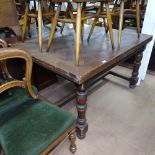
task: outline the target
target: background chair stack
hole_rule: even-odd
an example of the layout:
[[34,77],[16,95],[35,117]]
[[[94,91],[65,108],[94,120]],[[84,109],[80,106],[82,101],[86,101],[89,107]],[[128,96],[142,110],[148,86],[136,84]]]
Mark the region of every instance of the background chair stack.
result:
[[[22,34],[22,40],[24,40],[26,33],[27,28],[30,27],[29,24],[29,23],[32,17],[33,18],[37,18],[38,20],[38,39],[40,51],[42,51],[42,18],[45,17],[50,17],[51,19],[51,24],[52,22],[52,18],[54,15],[54,10],[51,9],[48,5],[48,1],[46,0],[42,0],[34,1],[34,7],[32,11],[30,8],[30,3],[31,5],[30,1],[32,0],[25,0],[25,12],[23,21]],[[38,3],[38,11],[36,7],[36,6],[36,2]]]

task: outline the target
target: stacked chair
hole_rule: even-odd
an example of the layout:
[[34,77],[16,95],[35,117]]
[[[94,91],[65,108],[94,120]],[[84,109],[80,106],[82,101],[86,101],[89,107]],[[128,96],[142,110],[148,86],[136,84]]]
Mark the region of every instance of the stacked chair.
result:
[[[75,139],[75,124],[76,120],[72,113],[55,106],[48,102],[38,98],[37,91],[35,87],[31,86],[32,58],[24,51],[16,49],[7,48],[0,48],[0,68],[1,72],[0,81],[0,153],[7,155],[43,155],[47,154],[58,145],[61,141],[67,137],[69,137],[70,143],[70,151],[74,154],[76,150]],[[16,58],[25,60],[25,75],[22,80],[13,79],[9,73],[7,69],[6,61],[9,59],[14,59]],[[5,47],[6,45],[5,41],[0,40],[0,46]],[[11,93],[8,92],[11,90]]]
[[[67,12],[69,12],[67,17],[66,19],[66,15],[63,19],[60,15],[62,2],[65,2],[61,0],[57,1],[58,0],[52,0],[53,3],[58,3],[58,6],[54,17],[50,34],[47,47],[47,51],[49,51],[49,49],[54,38],[54,34],[56,29],[56,26],[58,22],[69,23],[73,23],[76,34],[76,47],[75,51],[76,55],[76,65],[79,65],[80,51],[80,40],[81,36],[84,26],[84,21],[91,18],[97,18],[98,16],[98,14],[100,14],[103,3],[101,2],[100,1],[100,5],[96,14],[89,14],[85,13],[86,9],[86,1],[85,3],[77,2],[76,0],[72,2],[77,4],[77,8],[76,13],[73,13],[74,9],[73,11],[72,3],[67,1],[64,1],[68,3]],[[110,34],[111,42],[113,48],[114,46],[113,39],[112,28],[111,17],[109,9],[109,2],[108,0],[104,0],[106,1],[104,2],[106,6],[106,12],[105,16],[107,17],[109,23],[108,26]]]
[[[125,3],[126,5],[126,6],[134,2],[128,2],[132,0],[119,0],[121,1],[117,0],[112,1],[110,0],[106,0],[110,2],[108,3],[113,3],[113,8],[110,12],[110,14],[112,15],[110,16],[108,16],[107,21],[108,26],[112,27],[111,26],[111,24],[109,26],[109,23],[111,23],[111,17],[112,16],[120,16],[119,17],[118,34],[118,46],[120,49],[121,43],[122,29],[123,27],[124,15],[128,10],[129,12],[129,9],[124,8]],[[134,0],[135,4],[136,2],[136,7],[133,11],[133,8],[132,10],[130,9],[130,11],[134,12],[136,15],[137,31],[138,37],[140,37],[140,0]],[[100,12],[96,18],[95,18],[93,23],[89,34],[88,39],[89,40],[91,36],[95,26],[98,19],[99,18],[104,18],[102,17],[106,18],[105,15],[107,9],[105,10],[102,6],[102,11],[100,11]],[[113,36],[112,32],[108,32],[110,33],[111,42],[112,44],[112,48],[114,48],[114,45]],[[106,29],[106,26],[104,23],[105,27]]]
[[[54,14],[54,10],[52,10],[52,9],[48,7],[48,0],[34,0],[34,8],[32,11],[30,8],[30,2],[33,0],[24,0],[25,2],[25,10],[23,22],[22,31],[22,40],[24,41],[26,33],[26,31],[29,27],[29,22],[31,19],[32,18],[37,18],[38,20],[38,36],[39,48],[41,52],[42,50],[42,18],[45,17],[49,17],[51,18],[51,22],[52,22],[52,18]],[[38,11],[36,8],[36,1],[38,4]]]
[[[124,7],[124,5],[128,5],[129,1],[132,1],[133,4],[133,0],[107,0],[98,1],[98,5],[99,4],[97,8],[95,6],[95,13],[92,13],[87,6],[87,2],[80,0],[74,0],[71,2],[67,0],[66,1],[62,0],[52,0],[48,1],[53,4],[52,11],[52,12],[46,14],[42,13],[42,8],[43,4],[42,3],[46,1],[44,0],[38,0],[38,13],[37,15],[38,19],[39,45],[41,51],[42,49],[42,26],[41,19],[42,21],[42,16],[50,15],[52,18],[52,26],[47,45],[47,52],[48,52],[52,43],[58,22],[62,22],[62,28],[61,33],[63,29],[66,22],[67,23],[72,23],[76,34],[76,39],[75,37],[76,42],[75,47],[75,59],[76,65],[79,65],[80,53],[80,40],[83,39],[84,27],[84,22],[88,19],[94,19],[93,23],[90,30],[88,37],[88,41],[89,41],[93,33],[93,31],[99,18],[102,18],[104,22],[105,30],[106,28],[106,34],[109,30],[110,41],[111,39],[111,46],[113,50],[115,48],[114,43],[114,39],[112,27],[112,16],[118,16],[119,18],[118,31],[118,48],[120,48],[121,44],[122,29],[123,27],[124,15],[127,10]],[[140,37],[140,0],[134,0],[136,4],[134,11],[132,10],[135,14],[136,18],[137,30],[138,37]],[[31,0],[25,0],[26,4],[25,14],[24,17],[24,21],[22,37],[24,39],[28,18],[29,16],[36,17],[36,15],[29,13],[29,1]],[[61,9],[64,2],[68,3],[67,4],[67,8],[64,14],[62,16],[62,11]],[[77,7],[75,10],[73,7],[73,3],[77,3]],[[114,5],[113,9],[110,10],[110,4]],[[115,9],[117,8],[114,6],[118,6],[119,4],[119,8]],[[142,4],[144,0],[141,1]],[[57,5],[57,9],[55,6]],[[91,2],[94,3],[94,1]]]
[[[115,5],[117,5],[118,2],[120,4],[120,8],[119,10],[114,8],[114,10],[113,8],[112,15],[117,16],[119,16],[119,23],[118,38],[118,46],[120,49],[121,43],[122,29],[123,27],[124,15],[127,10],[124,8],[125,2],[128,6],[129,5],[129,1],[132,1],[130,0],[121,0],[120,2],[117,0],[115,0],[115,3],[114,7],[115,7]],[[137,29],[138,39],[140,36],[140,0],[134,0],[135,4],[136,2],[136,7],[134,11],[136,15],[136,19]],[[134,2],[130,2],[130,4],[132,3]]]

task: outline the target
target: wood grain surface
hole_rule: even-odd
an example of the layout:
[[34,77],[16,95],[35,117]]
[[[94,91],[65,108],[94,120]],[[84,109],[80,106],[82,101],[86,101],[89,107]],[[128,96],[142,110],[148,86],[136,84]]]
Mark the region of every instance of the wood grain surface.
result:
[[[146,45],[152,38],[152,36],[141,34],[139,39],[135,31],[124,30],[122,36],[122,41],[121,48],[116,47],[112,50],[110,41],[109,36],[105,34],[104,28],[96,28],[93,35],[91,41],[90,39],[89,44],[86,39],[89,31],[86,32],[83,43],[81,43],[81,50],[80,65],[78,66],[75,65],[75,35],[74,31],[69,31],[67,30],[63,32],[63,36],[59,33],[61,32],[57,32],[52,45],[49,52],[44,52],[46,51],[47,39],[48,38],[44,39],[44,46],[43,53],[39,52],[39,48],[37,46],[37,39],[29,40],[24,43],[18,43],[15,47],[22,49],[27,50],[33,58],[34,62],[46,68],[51,70],[56,73],[78,84],[80,84],[88,80],[96,75],[101,72],[105,72],[116,65],[120,62],[126,59],[140,51],[144,50]],[[114,31],[114,40],[117,46],[117,41],[118,31]]]

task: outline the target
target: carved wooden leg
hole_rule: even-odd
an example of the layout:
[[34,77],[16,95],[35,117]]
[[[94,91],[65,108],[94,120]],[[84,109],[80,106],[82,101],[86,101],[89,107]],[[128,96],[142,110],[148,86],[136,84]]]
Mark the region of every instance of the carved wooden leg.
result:
[[137,29],[138,39],[140,36],[140,0],[136,0],[136,19],[137,25]]
[[139,67],[140,67],[143,54],[142,52],[141,52],[137,54],[135,58],[135,60],[133,65],[133,69],[132,76],[129,83],[129,87],[131,88],[135,88],[138,81],[138,75]]
[[50,35],[48,40],[47,51],[48,52],[54,37],[55,30],[57,25],[57,19],[59,16],[61,9],[61,4],[62,3],[58,4],[58,7],[54,17],[51,30]]
[[120,11],[119,24],[118,37],[118,46],[120,49],[121,41],[122,29],[123,25],[123,21],[124,9],[124,0],[121,1]]
[[86,113],[87,105],[86,103],[87,99],[87,92],[86,92],[84,84],[83,84],[79,86],[78,85],[77,98],[77,109],[78,113],[77,120],[77,135],[80,139],[84,139],[86,135],[86,133],[88,129],[88,125],[86,121],[86,115],[85,117]]
[[102,7],[103,3],[101,2],[96,14],[96,16],[91,27],[87,40],[88,41],[89,41],[94,29],[97,22],[100,14],[102,10]]
[[29,5],[26,1],[25,6],[25,12],[23,21],[22,32],[22,41],[24,41],[25,37],[26,29],[27,27],[28,17]]
[[42,10],[41,1],[39,0],[38,3],[38,36],[39,48],[42,53]]
[[108,28],[111,42],[112,49],[114,49],[114,40],[113,36],[112,23],[110,11],[109,7],[109,3],[106,3],[106,12],[108,24]]
[[70,145],[70,149],[71,153],[75,154],[74,153],[76,152],[77,148],[75,143],[76,139],[76,137],[75,130],[73,131],[69,134]]
[[80,44],[81,30],[81,3],[77,3],[77,10],[76,25],[76,65],[79,65],[80,53]]

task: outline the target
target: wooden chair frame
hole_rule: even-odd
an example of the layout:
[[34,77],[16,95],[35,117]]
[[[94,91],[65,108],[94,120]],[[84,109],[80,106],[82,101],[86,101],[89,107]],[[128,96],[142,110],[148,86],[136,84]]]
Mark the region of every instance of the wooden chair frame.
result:
[[[94,29],[97,22],[99,18],[102,18],[104,22],[105,29],[107,28],[105,23],[105,19],[107,19],[109,33],[111,42],[112,49],[114,49],[114,41],[112,27],[112,22],[111,15],[109,7],[111,0],[105,0],[104,3],[102,2],[100,2],[100,6],[99,6],[96,14],[95,19],[93,22],[91,29],[89,33],[88,40],[89,41]],[[103,5],[105,2],[105,7],[104,9]]]
[[[121,41],[122,29],[123,25],[124,11],[124,3],[128,1],[126,0],[121,0],[120,7],[120,13],[115,13],[115,11],[112,12],[112,15],[119,14],[119,23],[118,38],[118,46],[120,49]],[[140,36],[140,0],[136,0],[136,19],[137,29],[138,39]]]

